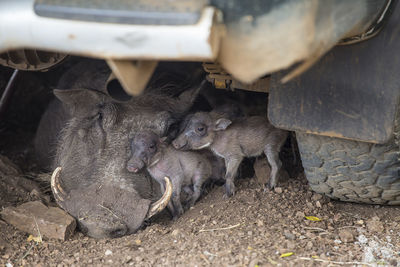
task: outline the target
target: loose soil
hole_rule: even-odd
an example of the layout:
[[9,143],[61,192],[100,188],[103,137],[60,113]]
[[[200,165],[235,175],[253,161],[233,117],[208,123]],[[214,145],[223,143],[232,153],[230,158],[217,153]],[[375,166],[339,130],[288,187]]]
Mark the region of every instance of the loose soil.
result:
[[[101,266],[105,265],[120,266],[254,266],[382,266],[400,266],[400,209],[396,207],[364,205],[334,201],[311,191],[302,172],[292,166],[288,171],[293,177],[280,182],[279,188],[265,192],[255,179],[243,171],[242,178],[236,181],[237,189],[236,195],[229,199],[223,199],[223,187],[217,186],[210,188],[197,204],[176,221],[171,221],[167,213],[160,214],[145,227],[135,234],[121,238],[96,240],[85,236],[78,231],[67,241],[45,239],[41,242],[28,241],[28,234],[20,231],[0,219],[0,265],[13,266]],[[43,178],[29,159],[29,146],[33,132],[28,132],[24,135],[23,127],[13,127],[21,130],[13,131],[4,126],[0,131],[0,154],[7,157],[19,167],[15,168],[11,162],[5,167],[17,169],[17,175],[4,175],[0,178],[0,208],[17,205],[27,201],[39,199],[46,202],[50,195],[47,182],[39,183],[45,197],[10,182],[16,176],[20,176],[37,181]],[[305,216],[314,216],[318,219],[311,220]]]
[[[375,266],[379,265],[398,266],[400,243],[399,227],[400,213],[398,207],[372,206],[332,201],[318,194],[311,192],[303,175],[283,182],[274,192],[265,192],[254,179],[242,179],[237,182],[237,194],[228,200],[223,199],[223,187],[215,187],[192,208],[176,221],[171,221],[167,214],[160,215],[148,226],[135,234],[117,239],[99,240],[87,237],[78,232],[68,241],[48,240],[44,239],[41,243],[27,240],[28,235],[0,220],[0,263],[15,266],[98,266],[106,265],[149,266],[301,266],[334,266],[340,264]],[[12,188],[2,181],[0,188],[2,197],[0,203],[3,208],[37,198],[18,188]],[[320,221],[307,220],[305,216],[316,216]]]

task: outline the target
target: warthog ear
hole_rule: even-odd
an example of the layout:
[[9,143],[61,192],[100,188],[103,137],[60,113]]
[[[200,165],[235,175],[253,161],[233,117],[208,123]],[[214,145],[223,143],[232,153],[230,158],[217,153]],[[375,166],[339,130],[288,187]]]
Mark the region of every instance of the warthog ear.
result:
[[73,114],[75,113],[77,109],[83,108],[87,109],[91,109],[97,105],[103,104],[106,98],[106,95],[98,91],[86,89],[67,89],[63,90],[59,89],[54,89],[53,92],[56,97],[70,108]]
[[215,122],[214,129],[216,131],[221,131],[226,129],[232,122],[231,120],[225,118],[221,118],[219,119]]

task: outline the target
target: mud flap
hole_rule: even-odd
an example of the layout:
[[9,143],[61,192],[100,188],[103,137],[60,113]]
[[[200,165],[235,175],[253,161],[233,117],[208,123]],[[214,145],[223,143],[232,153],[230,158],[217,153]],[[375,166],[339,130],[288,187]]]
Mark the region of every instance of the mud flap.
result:
[[268,110],[271,123],[280,128],[334,137],[339,137],[375,143],[386,143],[393,135],[394,123],[399,104],[400,94],[400,10],[397,6],[387,24],[378,35],[370,40],[355,45],[339,46],[328,53],[308,71],[299,77],[285,84],[281,84],[280,80],[287,73],[281,72],[271,76],[271,83]]

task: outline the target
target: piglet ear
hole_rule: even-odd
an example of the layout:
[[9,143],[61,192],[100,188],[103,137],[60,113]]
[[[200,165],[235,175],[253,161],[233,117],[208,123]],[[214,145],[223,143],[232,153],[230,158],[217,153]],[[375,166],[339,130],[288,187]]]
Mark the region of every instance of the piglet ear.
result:
[[225,118],[221,118],[219,119],[215,122],[214,129],[216,131],[221,131],[226,129],[232,122],[231,120]]

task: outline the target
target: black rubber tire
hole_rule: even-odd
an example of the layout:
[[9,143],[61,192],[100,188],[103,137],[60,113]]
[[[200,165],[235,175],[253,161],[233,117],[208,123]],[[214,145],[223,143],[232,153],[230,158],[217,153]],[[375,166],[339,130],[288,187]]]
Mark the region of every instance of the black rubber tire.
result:
[[386,144],[381,145],[316,135],[296,132],[296,134],[302,161],[306,176],[311,187],[316,192],[324,194],[331,198],[345,201],[362,203],[377,204],[400,205],[400,155],[397,137]]

